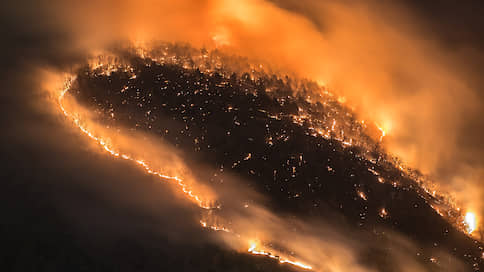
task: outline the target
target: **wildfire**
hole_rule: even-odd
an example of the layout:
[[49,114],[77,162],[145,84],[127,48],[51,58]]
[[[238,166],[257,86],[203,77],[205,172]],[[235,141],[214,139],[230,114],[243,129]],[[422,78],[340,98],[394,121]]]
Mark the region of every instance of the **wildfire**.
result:
[[471,212],[467,212],[464,218],[464,223],[467,229],[467,233],[470,234],[475,231],[477,227],[476,218],[475,214]]
[[[201,195],[196,193],[183,179],[177,176],[166,175],[152,166],[149,161],[123,153],[112,145],[109,140],[98,135],[83,123],[78,113],[69,112],[64,104],[64,100],[66,93],[70,90],[72,82],[77,78],[73,76],[68,79],[64,89],[60,93],[58,97],[58,105],[61,111],[66,118],[70,119],[81,132],[86,135],[103,149],[107,153],[116,158],[120,158],[134,163],[140,166],[146,173],[156,176],[163,182],[172,181],[186,197],[196,203],[200,208],[207,209],[220,209],[220,206],[206,205],[207,201]],[[294,123],[301,126],[308,123],[310,124],[310,128],[315,136],[321,136],[327,139],[330,138],[340,141],[345,146],[359,145],[358,138],[354,138],[354,143],[351,134],[347,133],[343,130],[344,122],[333,119],[331,123],[323,126],[304,112],[301,112],[297,115],[289,115]],[[261,255],[276,260],[280,263],[287,263],[303,269],[312,270],[312,266],[303,263],[290,258],[282,257],[279,255],[274,255],[265,249],[258,248],[258,242],[251,242],[247,252],[254,255]],[[459,216],[456,220],[461,230],[465,232],[469,235],[476,230],[477,226],[476,214],[467,211],[463,219]],[[232,230],[220,225],[214,225],[202,220],[200,222],[202,227],[218,232],[220,231],[232,234],[242,240],[241,236]],[[109,73],[111,70],[119,68],[114,66],[104,66],[97,62],[91,69],[97,69],[101,68],[107,71],[102,73]],[[376,128],[380,131],[379,141],[382,142],[388,131],[381,126],[375,123]],[[385,183],[384,179],[373,167],[367,169],[377,178],[379,183]],[[390,217],[388,212],[384,207],[378,211],[379,216],[384,219]],[[286,116],[283,115],[272,115],[264,111],[269,118],[280,120]],[[358,190],[357,195],[362,199],[366,201],[368,198],[364,192]],[[430,193],[424,185],[420,185],[425,191],[435,197],[436,192],[435,190]],[[250,160],[252,157],[252,153],[247,153],[243,160]],[[440,215],[444,216],[439,209],[431,205]],[[268,143],[272,145],[274,140],[270,136]],[[366,128],[365,121],[361,121],[362,126]],[[136,74],[132,73],[131,79],[136,78]],[[401,170],[405,172],[401,165],[397,165]],[[234,110],[230,105],[228,111]],[[346,101],[338,101],[343,104]],[[386,126],[387,130],[392,126]],[[398,185],[394,183],[395,188]]]

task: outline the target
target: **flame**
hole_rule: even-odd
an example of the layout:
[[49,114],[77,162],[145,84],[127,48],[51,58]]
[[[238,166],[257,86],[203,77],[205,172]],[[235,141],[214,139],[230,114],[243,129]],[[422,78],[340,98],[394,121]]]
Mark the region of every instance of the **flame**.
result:
[[467,212],[465,215],[464,219],[464,223],[467,229],[467,233],[470,234],[475,231],[477,227],[477,223],[476,216],[473,212]]
[[[258,245],[260,244],[260,241],[256,239],[249,239],[248,241],[249,247],[247,252],[253,255],[258,255],[267,257],[276,260],[282,264],[288,264],[304,269],[309,270],[313,270],[313,267],[300,261],[297,261],[293,259],[290,259],[281,255],[275,255],[270,252],[266,251],[262,249],[258,249]],[[200,223],[202,227],[216,231],[221,231],[232,234],[240,238],[241,236],[233,232],[233,231],[222,226],[210,225],[206,221],[200,220]]]
[[201,220],[199,221],[202,227],[212,229],[210,230],[217,231],[221,231],[229,233],[233,233],[234,232],[230,230],[223,226],[213,225],[208,224],[206,221]]
[[385,137],[387,133],[385,129],[381,126],[376,123],[375,124],[376,126],[381,133],[381,135],[379,139],[380,142],[382,142],[384,137]]
[[258,243],[252,240],[249,241],[250,246],[249,247],[248,252],[254,255],[260,255],[268,257],[279,261],[279,263],[283,264],[285,263],[290,264],[297,267],[308,270],[313,270],[312,266],[302,263],[302,262],[290,260],[286,258],[281,256],[273,255],[272,253],[265,251],[261,249],[257,249],[257,247]]

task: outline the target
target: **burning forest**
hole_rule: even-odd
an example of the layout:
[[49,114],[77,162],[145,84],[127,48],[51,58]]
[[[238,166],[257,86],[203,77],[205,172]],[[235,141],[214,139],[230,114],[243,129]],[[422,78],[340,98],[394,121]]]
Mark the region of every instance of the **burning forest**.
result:
[[111,0],[87,1],[31,0],[7,3],[1,9],[2,26],[6,26],[2,51],[6,53],[1,66],[2,158],[1,215],[2,253],[0,263],[1,271],[206,271],[425,272],[484,271],[484,142],[483,41],[481,2],[425,1],[205,0],[153,1]]
[[[218,50],[197,49],[183,44],[161,44],[153,49],[133,48],[115,50],[109,54],[99,56],[81,67],[68,81],[58,100],[60,111],[85,134],[111,156],[135,163],[148,174],[166,182],[173,183],[183,195],[201,208],[200,226],[226,235],[243,245],[248,244],[247,253],[261,255],[304,270],[331,271],[330,265],[324,262],[311,263],[313,256],[307,257],[290,247],[291,241],[278,245],[277,231],[263,238],[250,237],[251,233],[273,232],[258,222],[261,206],[273,216],[282,216],[296,220],[307,218],[337,218],[355,232],[379,243],[393,238],[386,231],[393,231],[414,237],[417,242],[413,253],[421,265],[435,269],[452,264],[450,259],[440,259],[432,255],[437,251],[450,252],[453,257],[467,264],[468,268],[478,271],[483,265],[481,235],[476,226],[474,215],[462,209],[442,192],[437,191],[433,182],[416,170],[406,166],[383,148],[385,130],[370,120],[362,120],[331,91],[311,81],[272,73],[261,64],[250,63],[247,59],[227,55]],[[182,154],[184,166],[176,166],[171,162],[165,162],[157,169],[150,156],[145,157],[124,147],[126,142],[117,147],[116,136],[107,134],[99,135],[92,123],[116,134],[144,133],[166,143]],[[237,186],[264,196],[264,205],[256,197],[242,193],[237,197],[224,195],[234,184],[233,179],[239,180]],[[64,103],[68,97],[90,112],[89,117],[73,111]],[[370,248],[363,247],[354,253],[356,260],[371,252]],[[283,223],[293,230],[283,230],[285,234],[299,231],[297,224]],[[205,170],[191,169],[190,165],[203,165]],[[396,255],[399,249],[389,249],[388,256]],[[373,260],[376,267],[385,267],[383,262]],[[138,143],[134,140],[128,144],[137,147]],[[287,237],[278,239],[291,240],[290,233]]]

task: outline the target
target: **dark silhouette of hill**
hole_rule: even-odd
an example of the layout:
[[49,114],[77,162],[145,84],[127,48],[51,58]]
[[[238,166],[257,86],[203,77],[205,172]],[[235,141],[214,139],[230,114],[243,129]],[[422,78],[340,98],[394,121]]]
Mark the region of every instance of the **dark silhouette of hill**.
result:
[[[222,186],[226,173],[235,174],[247,182],[247,186],[269,197],[269,208],[275,212],[295,216],[316,216],[322,218],[336,218],[355,229],[373,235],[375,240],[385,240],[385,229],[394,230],[417,242],[422,249],[421,261],[432,265],[426,249],[447,251],[469,265],[469,270],[483,268],[483,262],[480,257],[482,245],[471,239],[439,215],[431,206],[442,200],[433,197],[419,187],[418,172],[412,176],[397,168],[393,160],[368,133],[368,129],[356,120],[354,114],[329,96],[315,95],[320,89],[312,83],[263,73],[238,73],[221,69],[206,72],[193,65],[185,67],[178,63],[161,63],[127,54],[132,72],[117,70],[108,75],[87,69],[79,71],[73,94],[81,103],[101,112],[99,116],[106,124],[127,127],[157,135],[185,152],[191,160],[209,165],[216,172],[200,174],[199,179],[216,186]],[[317,133],[318,128],[328,133]],[[296,119],[303,114],[304,119]],[[377,258],[370,258],[374,263]]]

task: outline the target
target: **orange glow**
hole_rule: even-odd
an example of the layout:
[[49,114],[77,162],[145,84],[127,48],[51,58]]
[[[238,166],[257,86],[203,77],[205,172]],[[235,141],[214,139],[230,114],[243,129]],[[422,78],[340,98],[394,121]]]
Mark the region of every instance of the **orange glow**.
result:
[[[279,67],[283,71],[317,81],[322,86],[328,86],[337,91],[334,97],[346,106],[355,108],[362,126],[375,129],[374,140],[382,143],[387,151],[400,157],[405,164],[394,163],[407,177],[412,175],[406,166],[418,168],[430,176],[436,176],[432,170],[446,168],[455,175],[461,175],[462,158],[473,158],[457,145],[464,136],[472,135],[473,131],[462,131],[462,123],[479,103],[472,89],[473,74],[480,78],[479,72],[467,73],[471,70],[460,52],[474,50],[449,50],[442,48],[417,20],[398,7],[385,9],[376,1],[362,4],[357,1],[291,1],[296,4],[303,3],[304,11],[298,12],[280,7],[284,1],[253,0],[165,1],[99,0],[95,6],[86,1],[58,1],[54,4],[45,6],[53,21],[74,38],[73,44],[67,48],[88,53],[93,49],[103,48],[119,41],[141,41],[162,40],[172,42],[186,42],[197,47],[221,47],[229,52]],[[436,188],[429,180],[418,180],[417,193],[429,203],[435,203],[433,199],[438,199],[439,205],[432,206],[442,217],[458,229],[475,239],[481,229],[483,197],[474,192],[482,192],[479,178],[466,180],[466,184],[473,183],[465,192],[458,192],[464,182],[456,182],[445,189],[456,191],[455,200],[445,193],[443,185],[451,183],[444,178]],[[129,161],[160,181],[173,183],[183,196],[205,209],[220,208],[195,187],[191,186],[190,179],[177,171],[168,173],[144,155],[134,155],[85,124],[79,115],[62,103],[69,88],[67,87],[59,97],[58,105],[64,116],[72,122],[90,142],[95,144],[111,157]],[[341,128],[345,125],[338,120],[326,127],[318,126],[302,114],[294,115],[293,122],[301,125],[309,121],[312,136],[337,140],[345,147],[360,147],[358,140]],[[377,182],[400,186],[385,175],[379,176],[380,167],[368,168]],[[224,234],[232,229],[233,225],[222,226],[200,221],[201,226]],[[102,68],[107,73],[116,67],[97,62],[90,69]],[[375,208],[372,213],[388,216],[388,211]],[[356,194],[353,188],[353,197],[367,199],[363,192]],[[316,267],[319,260],[307,258],[307,251],[304,257]],[[267,142],[270,146],[279,139],[268,137]],[[470,207],[474,207],[473,213],[464,213]],[[271,117],[278,120],[284,117],[275,115]],[[317,101],[315,97],[308,97],[308,101]],[[373,122],[377,122],[378,131],[374,128]]]
[[[117,40],[144,41],[159,40],[188,42],[194,46],[225,47],[240,55],[263,60],[289,72],[316,80],[323,86],[329,86],[338,91],[337,95],[345,98],[364,119],[370,117],[382,125],[379,138],[389,150],[406,162],[428,174],[439,167],[453,165],[465,151],[454,144],[460,133],[461,123],[479,102],[474,97],[474,91],[468,83],[474,81],[473,76],[480,77],[479,73],[468,73],[468,65],[462,65],[466,50],[447,50],[426,34],[407,10],[399,6],[362,3],[358,1],[304,1],[305,9],[312,12],[312,16],[282,8],[275,3],[282,1],[234,0],[195,1],[191,0],[169,1],[138,1],[126,0],[116,1],[117,9],[112,9],[112,1],[100,0],[96,7],[84,1],[62,1],[48,7],[66,30],[74,33],[78,40],[76,47],[89,48],[101,48]],[[467,192],[455,196],[462,202],[469,198]],[[473,196],[472,204],[480,204],[482,197]],[[385,123],[388,119],[393,126],[391,132]],[[479,187],[478,183],[474,181],[474,188]],[[460,186],[452,188],[458,190]]]
[[464,224],[465,224],[467,229],[467,233],[470,234],[476,230],[477,226],[476,215],[472,212],[467,212],[465,215],[464,220]]

